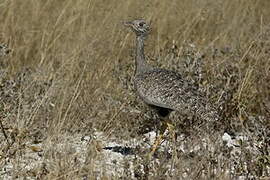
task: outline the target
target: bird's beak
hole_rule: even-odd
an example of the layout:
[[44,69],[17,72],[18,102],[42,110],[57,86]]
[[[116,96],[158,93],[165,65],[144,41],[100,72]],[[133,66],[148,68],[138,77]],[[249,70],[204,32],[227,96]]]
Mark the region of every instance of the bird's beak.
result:
[[131,21],[126,21],[122,23],[124,24],[123,25],[127,26],[128,27],[132,26],[133,25]]

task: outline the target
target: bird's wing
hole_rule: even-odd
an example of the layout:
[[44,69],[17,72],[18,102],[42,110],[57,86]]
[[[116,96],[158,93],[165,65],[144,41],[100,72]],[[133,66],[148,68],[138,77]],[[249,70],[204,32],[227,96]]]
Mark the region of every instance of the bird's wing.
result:
[[183,79],[181,75],[175,72],[162,69],[155,69],[135,76],[135,82],[136,90],[139,95],[147,104],[165,108],[178,111],[182,113],[193,113],[197,116],[203,119],[211,121],[218,120],[219,118],[217,111],[207,102],[205,96],[200,92],[196,86]]
[[195,85],[190,84],[190,83],[182,78],[181,75],[175,72],[162,69],[154,69],[154,70],[135,76],[135,83],[136,89],[140,97],[148,104],[161,107],[170,109],[184,112],[193,111],[200,107],[197,106],[204,106],[205,102],[203,96],[199,92]]

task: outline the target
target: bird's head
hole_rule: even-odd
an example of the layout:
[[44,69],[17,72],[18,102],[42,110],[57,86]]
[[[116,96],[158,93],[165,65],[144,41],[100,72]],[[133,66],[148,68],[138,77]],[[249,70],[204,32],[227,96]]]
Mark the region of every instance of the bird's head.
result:
[[4,56],[10,54],[11,50],[12,49],[9,49],[7,45],[0,44],[0,56]]
[[147,36],[150,30],[150,28],[148,24],[147,24],[145,20],[143,20],[139,19],[141,20],[136,20],[124,22],[124,25],[131,28],[135,33],[138,36],[145,36],[143,37]]

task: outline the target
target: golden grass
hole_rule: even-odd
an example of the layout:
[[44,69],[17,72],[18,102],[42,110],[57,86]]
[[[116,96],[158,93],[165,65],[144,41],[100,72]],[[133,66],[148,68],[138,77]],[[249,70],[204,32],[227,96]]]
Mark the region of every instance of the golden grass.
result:
[[[139,128],[144,127],[143,117],[122,109],[140,110],[145,108],[137,104],[134,95],[130,90],[130,81],[133,71],[133,34],[122,26],[122,21],[143,18],[151,22],[151,33],[147,42],[146,52],[152,64],[163,66],[173,69],[176,62],[163,60],[170,54],[173,45],[178,47],[175,54],[184,57],[187,53],[186,47],[194,43],[197,51],[204,55],[203,75],[205,75],[203,85],[209,89],[210,98],[224,106],[223,113],[223,122],[226,127],[234,127],[233,123],[240,123],[244,130],[249,122],[249,116],[270,118],[270,96],[269,92],[270,68],[270,25],[270,0],[240,0],[236,1],[210,0],[201,1],[195,0],[148,1],[138,0],[134,1],[116,0],[67,0],[63,1],[41,0],[33,0],[15,1],[1,0],[0,5],[0,43],[6,43],[13,50],[11,56],[0,59],[4,64],[3,68],[8,74],[1,76],[1,106],[2,122],[9,133],[10,142],[17,143],[25,138],[33,139],[33,132],[39,132],[45,140],[60,136],[65,133],[85,133],[91,134],[95,128],[105,132],[108,136],[114,135],[126,140],[132,137],[139,137]],[[42,178],[57,178],[62,179],[76,177],[81,177],[79,172],[66,176],[61,176],[62,168],[51,170]],[[2,152],[6,152],[6,157],[12,145],[4,148],[5,138],[1,136],[3,148]],[[222,102],[218,100],[225,91],[228,95]],[[220,53],[220,49],[227,49],[228,53]],[[270,127],[268,120],[263,122],[266,127]],[[59,160],[65,167],[69,165]],[[12,80],[12,85],[5,82]],[[0,161],[5,160],[2,155]],[[13,135],[15,139],[11,140]]]

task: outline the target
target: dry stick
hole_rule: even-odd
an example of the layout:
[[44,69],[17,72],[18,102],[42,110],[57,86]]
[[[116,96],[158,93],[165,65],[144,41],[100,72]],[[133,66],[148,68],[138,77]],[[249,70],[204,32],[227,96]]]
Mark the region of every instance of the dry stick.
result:
[[7,142],[8,146],[10,146],[10,144],[8,140],[8,137],[6,133],[1,119],[0,120],[0,125],[4,136]]
[[103,131],[105,131],[116,117],[118,116],[123,109],[128,103],[126,102],[122,104],[118,110],[108,122],[103,129]]

